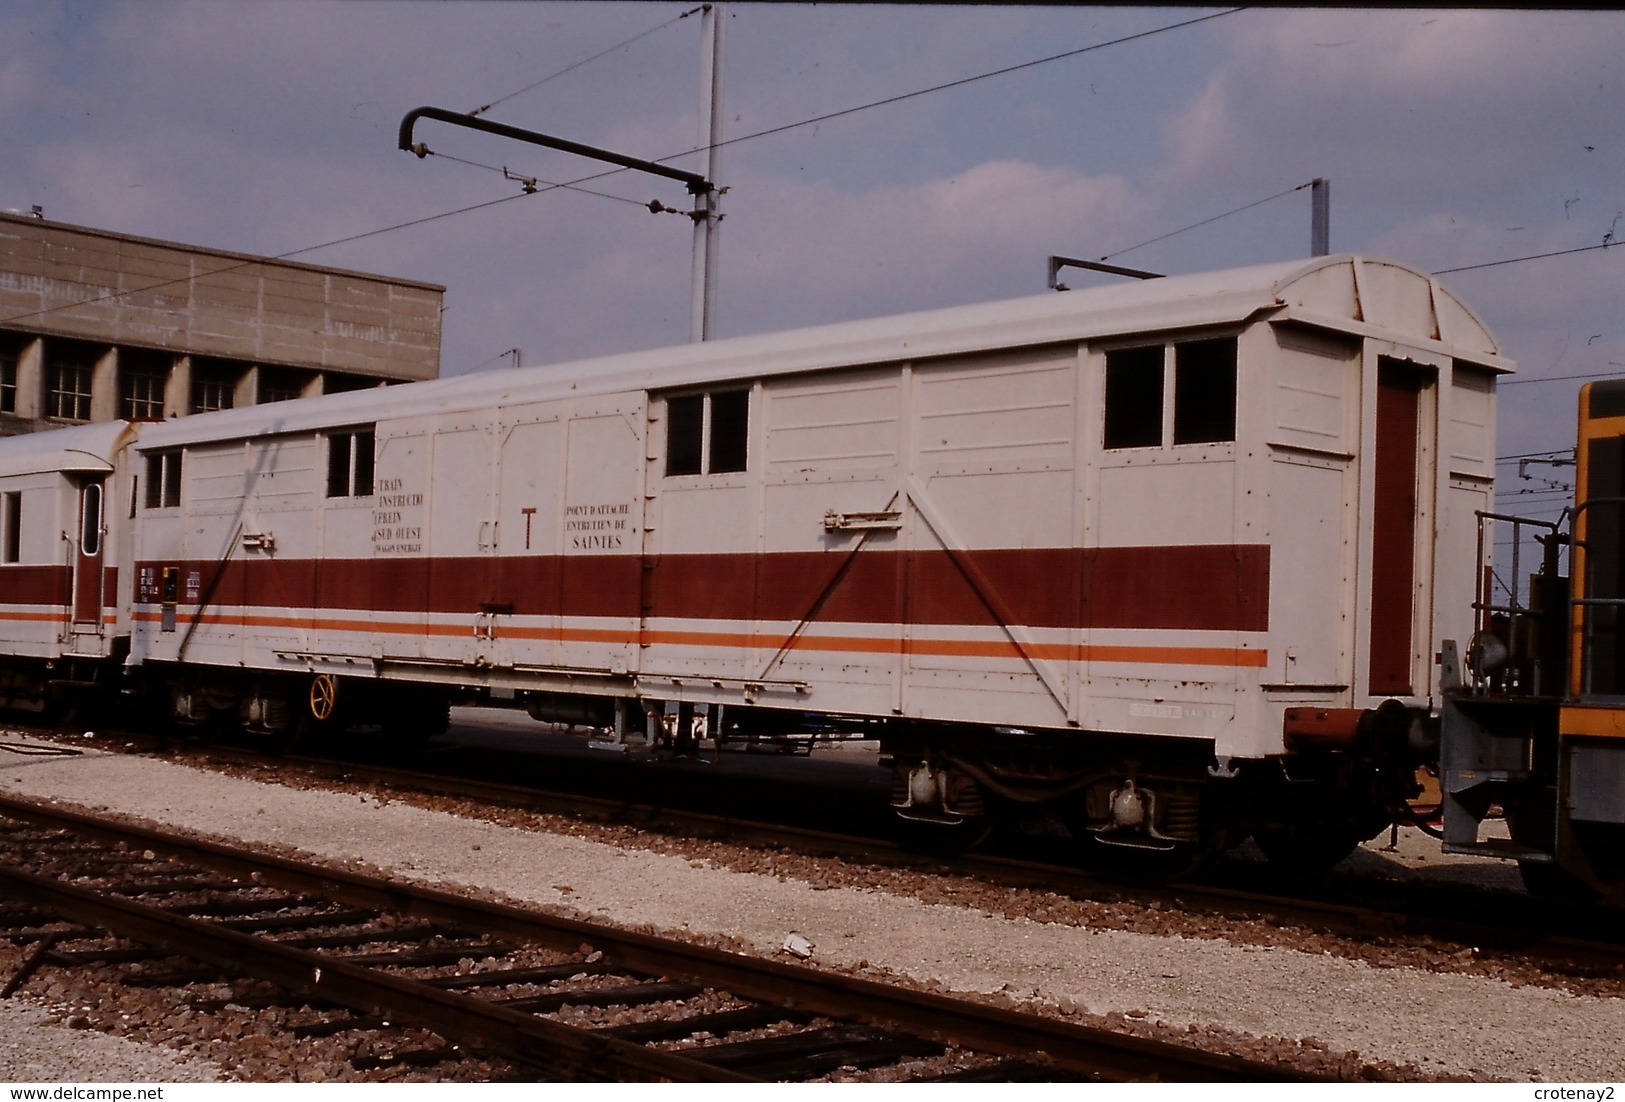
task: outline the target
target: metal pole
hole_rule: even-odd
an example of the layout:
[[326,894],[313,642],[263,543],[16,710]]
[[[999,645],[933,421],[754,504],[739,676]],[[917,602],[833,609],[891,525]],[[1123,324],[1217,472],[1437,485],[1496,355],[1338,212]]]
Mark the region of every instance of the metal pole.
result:
[[1329,256],[1329,181],[1323,178],[1317,178],[1312,181],[1312,256]]
[[[691,341],[704,341],[712,337],[714,301],[717,273],[718,189],[713,187],[695,196],[691,300]],[[721,107],[720,96],[722,65],[723,15],[720,3],[704,5],[702,17],[701,97],[698,144],[701,154],[701,176],[715,182],[720,158],[717,144],[721,139]]]

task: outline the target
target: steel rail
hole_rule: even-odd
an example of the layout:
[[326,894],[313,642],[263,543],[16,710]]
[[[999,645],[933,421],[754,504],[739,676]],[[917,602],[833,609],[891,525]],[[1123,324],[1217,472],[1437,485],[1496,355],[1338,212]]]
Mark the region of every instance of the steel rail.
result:
[[[1487,893],[1447,887],[1430,890],[1377,885],[1383,893],[1402,892],[1398,904],[1281,894],[1266,888],[1183,881],[1161,886],[1104,879],[1058,861],[976,853],[944,857],[909,852],[888,840],[746,820],[736,816],[683,809],[672,805],[641,806],[624,799],[609,799],[334,759],[299,757],[279,759],[327,779],[354,784],[383,784],[394,790],[471,800],[578,819],[661,827],[744,844],[768,844],[855,861],[906,867],[978,878],[994,884],[1053,892],[1075,898],[1135,905],[1153,904],[1237,920],[1288,923],[1339,936],[1433,938],[1481,950],[1493,950],[1554,968],[1625,969],[1625,946],[1618,938],[1618,909],[1555,909],[1521,895],[1494,894],[1494,921],[1460,917],[1463,907],[1481,915]],[[265,763],[264,754],[235,754],[213,746],[206,753],[218,761]]]
[[[817,1014],[865,1020],[986,1052],[1026,1059],[1038,1054],[1054,1068],[1100,1078],[1187,1082],[1310,1082],[1326,1078],[1293,1069],[948,997],[742,955],[393,881],[357,872],[310,865],[133,825],[125,825],[29,801],[0,797],[0,815],[115,842],[122,841],[249,877],[258,874],[266,884],[451,923],[572,950],[586,941],[631,969],[691,980],[744,997]],[[331,967],[328,958],[306,955],[288,973],[289,982],[310,985],[313,967]]]
[[30,902],[54,914],[232,971],[240,971],[293,992],[336,1003],[367,1014],[381,1014],[428,1028],[446,1039],[514,1059],[525,1065],[556,1069],[572,1077],[590,1075],[618,1081],[751,1082],[756,1080],[686,1058],[577,1028],[304,949],[300,949],[51,878],[0,866],[0,890],[12,899]]
[[[1037,859],[974,853],[945,858],[907,852],[892,842],[797,827],[752,822],[738,817],[672,807],[642,808],[628,802],[378,766],[305,758],[289,760],[316,773],[357,783],[364,768],[366,779],[403,791],[468,799],[589,820],[662,824],[711,837],[784,846],[861,861],[935,870],[1013,887],[1039,889],[1080,898],[1132,904],[1154,903],[1239,920],[1269,919],[1345,936],[1433,938],[1507,953],[1555,967],[1625,968],[1625,945],[1607,936],[1618,929],[1618,910],[1581,913],[1572,908],[1558,910],[1522,896],[1497,896],[1494,923],[1451,913],[1452,898],[1462,894],[1458,888],[1431,893],[1407,889],[1397,908],[1377,903],[1283,895],[1260,889],[1189,881],[1160,886],[1106,880],[1077,869]],[[1558,925],[1597,931],[1593,938],[1558,929]],[[1481,909],[1484,892],[1474,892],[1473,907]]]

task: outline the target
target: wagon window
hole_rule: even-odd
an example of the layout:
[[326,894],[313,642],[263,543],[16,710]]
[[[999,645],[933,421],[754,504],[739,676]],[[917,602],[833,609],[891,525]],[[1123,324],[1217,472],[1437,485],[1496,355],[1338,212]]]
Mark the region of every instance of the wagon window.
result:
[[1163,370],[1164,348],[1160,345],[1109,351],[1106,356],[1106,377],[1104,445],[1107,450],[1156,446],[1162,443]]
[[748,388],[669,397],[666,401],[667,415],[666,475],[672,476],[745,471],[748,466],[749,415],[750,393]]
[[696,394],[667,399],[668,424],[666,474],[670,476],[700,474],[702,469],[703,446],[704,396]]
[[20,491],[8,491],[0,499],[0,561],[9,564],[21,562],[20,516],[22,495]]
[[374,492],[375,430],[369,428],[330,433],[328,439],[328,460],[327,493],[328,498],[369,496]]
[[711,473],[744,471],[747,465],[749,391],[740,390],[710,395],[711,416],[709,450],[709,469]]
[[1173,443],[1177,445],[1231,441],[1235,440],[1237,344],[1234,338],[1176,343],[1173,424]]
[[146,486],[144,502],[147,509],[179,506],[181,493],[182,451],[167,451],[148,454],[146,458]]

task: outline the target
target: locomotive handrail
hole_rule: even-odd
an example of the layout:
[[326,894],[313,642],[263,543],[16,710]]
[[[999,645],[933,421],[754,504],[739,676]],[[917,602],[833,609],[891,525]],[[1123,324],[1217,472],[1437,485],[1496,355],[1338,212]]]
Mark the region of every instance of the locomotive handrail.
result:
[[[1540,624],[1547,622],[1552,610],[1534,608],[1521,603],[1519,593],[1522,575],[1521,557],[1525,528],[1545,530],[1545,535],[1536,534],[1534,538],[1542,543],[1561,534],[1561,518],[1556,522],[1476,509],[1478,578],[1474,585],[1476,598],[1471,605],[1476,617],[1475,642],[1484,632],[1495,636],[1511,656],[1523,653],[1532,620],[1538,633]],[[1510,584],[1502,582],[1509,594],[1508,603],[1497,603],[1493,597],[1497,576],[1486,543],[1487,520],[1503,522],[1512,526]],[[1540,683],[1541,673],[1538,660],[1530,671],[1535,686]],[[1504,626],[1493,623],[1496,615],[1505,619]],[[1485,676],[1474,666],[1475,680]]]
[[1481,580],[1478,599],[1472,605],[1475,612],[1497,612],[1515,615],[1531,615],[1530,610],[1518,602],[1517,581],[1520,576],[1521,530],[1525,527],[1543,528],[1554,535],[1561,530],[1561,523],[1480,510],[1474,512],[1478,522],[1478,538],[1477,561],[1481,567],[1489,566],[1489,557],[1486,551],[1484,520],[1509,522],[1513,527],[1511,575],[1514,583],[1509,588],[1512,604],[1499,606],[1493,602],[1492,582],[1493,572]]

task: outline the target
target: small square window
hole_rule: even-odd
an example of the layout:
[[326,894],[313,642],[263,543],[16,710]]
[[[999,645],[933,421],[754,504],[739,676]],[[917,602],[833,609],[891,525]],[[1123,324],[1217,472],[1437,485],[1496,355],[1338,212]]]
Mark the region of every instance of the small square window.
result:
[[668,423],[666,472],[668,476],[698,474],[702,472],[704,419],[704,395],[695,394],[668,398],[667,403]]
[[121,415],[128,420],[162,420],[167,377],[163,372],[149,369],[132,369],[124,374],[121,380]]
[[328,437],[328,461],[327,494],[329,498],[370,496],[374,491],[375,429],[369,428],[331,433]]
[[178,451],[148,453],[146,460],[146,486],[144,500],[145,507],[150,509],[176,507],[180,504],[181,492],[182,452]]
[[738,472],[746,470],[748,450],[748,431],[749,391],[739,390],[710,395],[710,414],[708,464],[710,473]]
[[50,388],[48,396],[48,416],[55,419],[75,421],[86,421],[90,419],[93,366],[87,362],[67,360],[53,365],[50,374]]
[[1175,345],[1175,377],[1173,427],[1174,445],[1234,441],[1236,428],[1237,344],[1234,338],[1179,343]]
[[1109,351],[1106,356],[1106,380],[1104,448],[1109,449],[1152,447],[1162,444],[1162,427],[1164,347],[1160,345]]
[[680,395],[667,398],[666,476],[741,472],[748,468],[750,390],[740,389],[706,393]]

